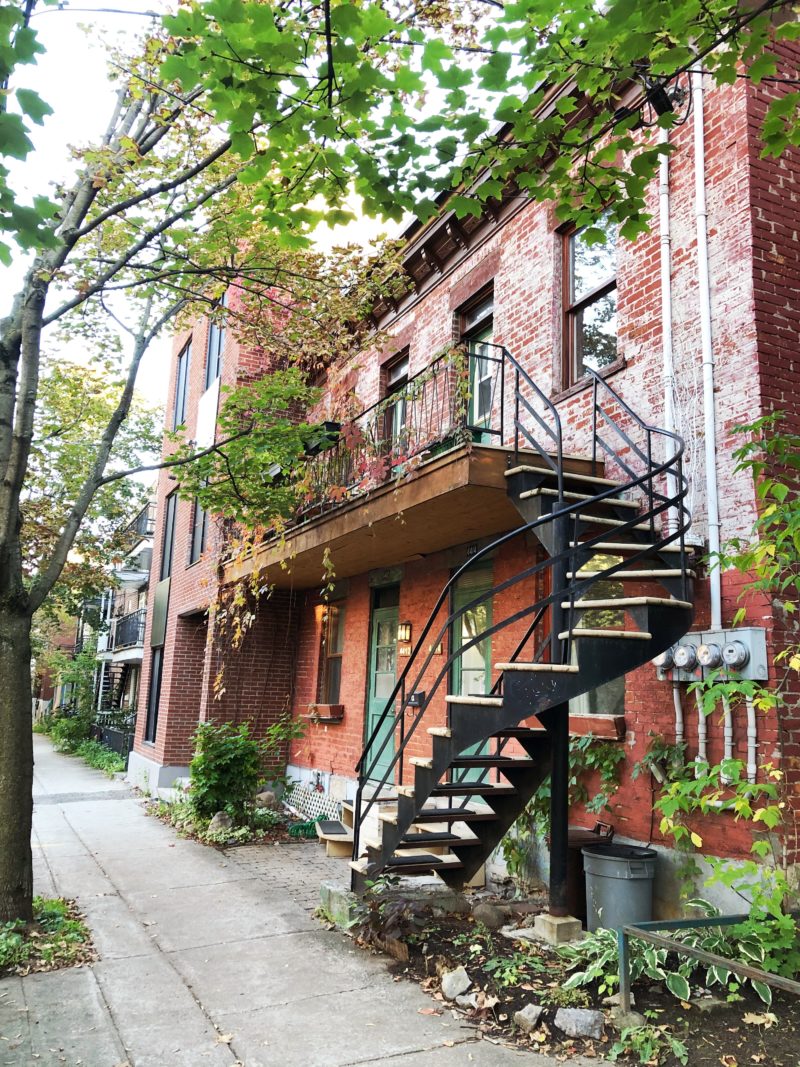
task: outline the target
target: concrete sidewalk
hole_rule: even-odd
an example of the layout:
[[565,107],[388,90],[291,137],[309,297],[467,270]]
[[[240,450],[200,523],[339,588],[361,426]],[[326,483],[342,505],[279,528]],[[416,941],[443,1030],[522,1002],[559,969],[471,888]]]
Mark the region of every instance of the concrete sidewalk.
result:
[[141,803],[122,782],[112,782],[75,759],[54,753],[48,740],[36,736],[34,850],[37,893],[75,897],[88,918],[100,959],[91,966],[0,981],[0,1065],[81,1065],[85,1067],[233,1067],[344,1067],[351,1064],[420,1067],[544,1067],[556,1061],[475,1040],[474,1031],[446,1011],[439,1017],[419,1013],[435,1004],[411,983],[392,980],[382,959],[355,949],[339,934],[324,930],[311,916],[321,878],[343,879],[342,863],[325,859],[315,844],[245,847],[226,854],[177,837],[172,829],[145,815]]

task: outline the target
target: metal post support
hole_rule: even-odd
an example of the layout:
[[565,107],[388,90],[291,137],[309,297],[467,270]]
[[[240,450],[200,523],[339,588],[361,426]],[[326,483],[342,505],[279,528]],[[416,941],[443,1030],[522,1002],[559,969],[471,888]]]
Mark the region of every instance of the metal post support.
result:
[[568,915],[567,898],[569,787],[569,707],[567,702],[550,708],[548,727],[552,745],[551,759],[550,842],[549,913],[555,916],[564,916]]
[[621,1010],[626,1014],[631,1011],[631,989],[629,943],[628,936],[624,928],[619,928],[617,932],[620,982],[619,993]]

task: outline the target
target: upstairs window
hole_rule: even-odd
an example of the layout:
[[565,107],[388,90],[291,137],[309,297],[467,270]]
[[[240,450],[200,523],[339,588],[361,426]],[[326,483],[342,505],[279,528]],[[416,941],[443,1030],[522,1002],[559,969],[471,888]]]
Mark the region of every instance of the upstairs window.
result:
[[195,499],[193,508],[192,531],[189,559],[189,566],[199,560],[205,550],[207,537],[209,518],[208,511],[202,507],[197,499]]
[[388,404],[385,410],[383,434],[384,440],[391,446],[396,445],[403,432],[406,422],[407,407],[405,393],[408,382],[409,362],[409,354],[407,350],[394,358],[385,368],[385,397],[397,396],[397,401]]
[[[224,321],[213,321],[209,322],[206,362],[205,388],[208,389],[221,374],[222,358],[225,340],[225,326]],[[227,295],[223,295],[218,306],[224,308],[226,304]]]
[[484,291],[466,305],[459,313],[459,336],[466,345],[469,356],[470,403],[467,421],[477,440],[488,442],[492,436],[484,431],[491,430],[492,412],[499,383],[500,362],[498,349],[494,347],[494,300],[493,289]]
[[191,353],[191,339],[185,346],[179,355],[177,361],[174,406],[173,430],[185,423],[187,412],[188,387]]
[[328,706],[340,704],[345,610],[342,604],[328,604],[325,608],[321,634],[317,702]]
[[177,493],[173,491],[166,499],[160,575],[160,580],[164,580],[171,576],[175,535],[175,523],[177,503]]
[[586,239],[587,229],[564,235],[564,387],[572,385],[585,377],[588,369],[599,371],[615,362],[617,358],[617,300],[616,283],[617,261],[617,226],[604,217],[591,229],[604,231],[605,239],[599,243],[589,243]]

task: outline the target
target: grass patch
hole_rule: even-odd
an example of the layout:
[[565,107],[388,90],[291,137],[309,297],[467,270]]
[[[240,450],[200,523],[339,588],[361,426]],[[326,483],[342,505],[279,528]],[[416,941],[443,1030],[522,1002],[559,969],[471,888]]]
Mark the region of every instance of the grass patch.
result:
[[90,933],[74,903],[63,898],[50,899],[34,897],[34,917],[31,923],[18,920],[0,924],[0,977],[10,974],[24,975],[36,971],[48,971],[83,963],[95,959]]
[[94,740],[83,740],[74,750],[74,754],[85,761],[89,766],[101,770],[107,777],[113,778],[114,774],[125,770],[125,761],[120,755],[99,742]]

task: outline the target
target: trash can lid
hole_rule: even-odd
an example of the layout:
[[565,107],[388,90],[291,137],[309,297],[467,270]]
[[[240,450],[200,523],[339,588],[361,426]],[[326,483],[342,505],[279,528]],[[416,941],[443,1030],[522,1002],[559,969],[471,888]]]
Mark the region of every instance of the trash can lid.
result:
[[583,855],[595,855],[603,858],[629,860],[648,860],[657,858],[657,851],[651,848],[618,844],[585,846],[582,850]]

